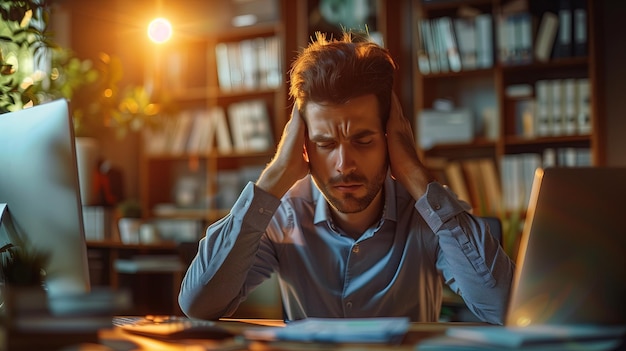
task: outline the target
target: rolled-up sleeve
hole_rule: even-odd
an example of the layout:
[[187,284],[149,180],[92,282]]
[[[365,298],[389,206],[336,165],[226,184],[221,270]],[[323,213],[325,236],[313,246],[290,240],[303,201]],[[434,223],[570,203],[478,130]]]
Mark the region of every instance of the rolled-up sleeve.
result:
[[425,220],[433,232],[437,235],[439,246],[437,261],[437,268],[442,274],[445,282],[455,292],[460,295],[473,313],[483,321],[495,324],[503,324],[514,268],[513,263],[490,233],[489,228],[485,220],[469,213],[467,204],[458,200],[455,194],[439,183],[433,182],[428,185],[427,192],[416,203],[415,207]]
[[207,319],[217,319],[235,310],[239,303],[242,288],[248,273],[254,262],[261,238],[281,201],[260,189],[250,182],[245,187],[228,215],[208,227],[205,236],[199,241],[198,250],[184,277],[178,299],[182,311],[189,317]]

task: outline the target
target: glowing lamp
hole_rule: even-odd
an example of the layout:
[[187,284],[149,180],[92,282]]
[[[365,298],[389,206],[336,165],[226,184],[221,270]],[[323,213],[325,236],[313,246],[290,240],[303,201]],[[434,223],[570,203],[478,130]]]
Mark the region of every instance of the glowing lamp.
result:
[[173,32],[172,27],[170,23],[167,19],[163,18],[157,18],[149,23],[147,34],[148,34],[149,39],[158,44],[163,43],[167,41],[171,38]]

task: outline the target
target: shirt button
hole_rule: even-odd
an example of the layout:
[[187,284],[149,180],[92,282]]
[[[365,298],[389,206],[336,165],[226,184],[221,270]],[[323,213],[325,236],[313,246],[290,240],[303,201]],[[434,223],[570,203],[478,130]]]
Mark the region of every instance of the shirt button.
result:
[[438,210],[442,207],[438,204],[437,204],[434,206],[435,210]]
[[346,304],[346,308],[349,309],[353,308],[352,307],[352,302],[347,302]]
[[352,249],[352,252],[356,254],[359,253],[360,249],[359,245],[354,245]]
[[260,207],[262,208],[259,208],[258,212],[261,214],[265,213],[264,212],[264,208]]

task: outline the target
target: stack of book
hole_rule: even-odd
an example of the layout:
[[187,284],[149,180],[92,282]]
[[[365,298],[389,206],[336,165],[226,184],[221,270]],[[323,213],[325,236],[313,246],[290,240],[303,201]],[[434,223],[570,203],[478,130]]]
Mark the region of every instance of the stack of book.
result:
[[232,103],[225,109],[219,105],[209,109],[187,110],[182,112],[165,127],[157,130],[148,129],[144,131],[144,140],[146,153],[152,155],[166,154],[177,155],[191,154],[198,155],[204,155],[209,154],[216,150],[220,153],[241,152],[261,152],[270,150],[273,146],[272,127],[269,119],[266,102],[259,99],[251,99]]

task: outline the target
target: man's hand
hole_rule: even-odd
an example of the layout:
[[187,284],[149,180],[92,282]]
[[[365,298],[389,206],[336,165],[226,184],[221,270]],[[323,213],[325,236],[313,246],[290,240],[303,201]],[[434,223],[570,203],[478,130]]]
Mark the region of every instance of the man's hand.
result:
[[259,178],[256,183],[257,186],[280,199],[291,187],[295,182],[306,176],[309,172],[309,165],[305,157],[304,149],[305,141],[305,124],[295,102],[290,119],[286,124],[278,146],[277,151],[272,160],[266,167]]
[[392,97],[389,119],[387,123],[387,135],[388,151],[392,176],[402,184],[411,194],[415,200],[423,195],[429,182],[433,180],[431,175],[419,159],[417,153],[415,141],[409,120],[404,117],[399,100],[393,92]]

